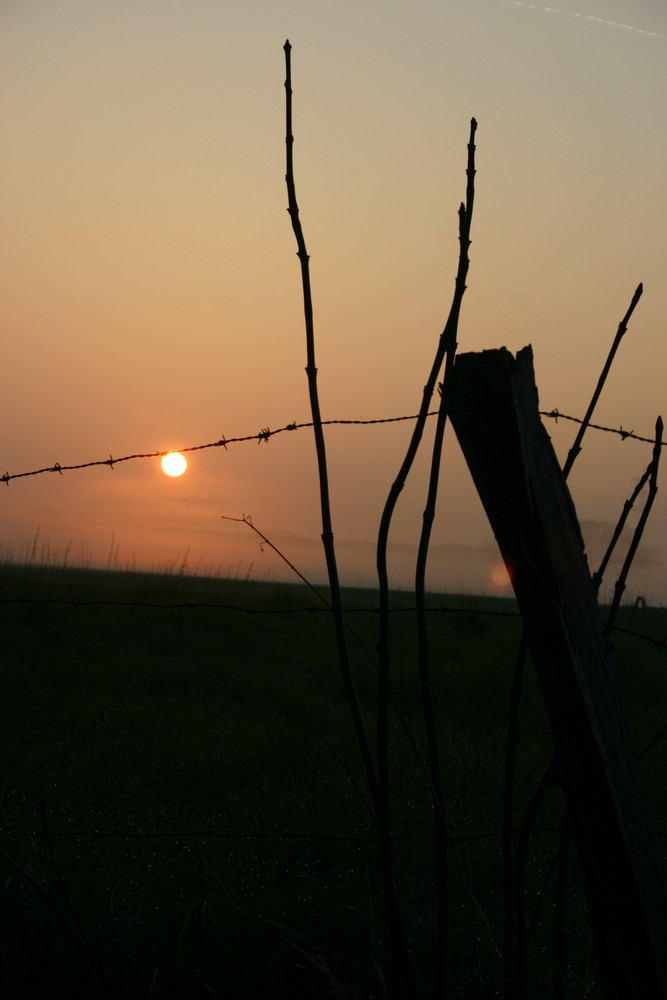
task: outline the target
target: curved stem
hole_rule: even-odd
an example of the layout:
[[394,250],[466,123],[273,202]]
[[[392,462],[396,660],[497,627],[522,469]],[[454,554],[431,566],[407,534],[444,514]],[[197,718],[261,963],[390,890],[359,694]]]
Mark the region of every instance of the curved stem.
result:
[[[475,149],[474,138],[478,122],[473,118],[470,124],[468,151],[466,205],[461,205],[459,211],[459,231],[460,249],[453,301],[423,393],[421,407],[405,457],[387,498],[380,522],[377,546],[377,568],[379,583],[380,614],[378,646],[379,683],[378,688],[378,729],[377,752],[379,785],[382,808],[389,822],[388,728],[390,659],[389,646],[389,589],[387,563],[388,535],[395,507],[415,458],[423,433],[430,403],[443,363],[446,359],[445,384],[447,371],[454,362],[459,317],[469,264],[470,232],[474,201]],[[427,500],[417,560],[415,580],[418,628],[418,656],[428,753],[430,785],[433,798],[436,836],[437,910],[435,996],[443,993],[446,965],[446,918],[447,838],[437,736],[430,680],[425,593],[425,576],[427,556],[437,494],[442,446],[446,421],[446,408],[443,390],[437,422]]]
[[634,532],[633,537],[620,574],[615,586],[614,596],[607,620],[605,624],[605,634],[609,635],[613,626],[623,593],[625,589],[626,580],[649,516],[654,501],[657,494],[657,479],[662,445],[663,423],[662,419],[659,415],[656,422],[655,438],[652,461],[650,466],[649,487],[645,504]]

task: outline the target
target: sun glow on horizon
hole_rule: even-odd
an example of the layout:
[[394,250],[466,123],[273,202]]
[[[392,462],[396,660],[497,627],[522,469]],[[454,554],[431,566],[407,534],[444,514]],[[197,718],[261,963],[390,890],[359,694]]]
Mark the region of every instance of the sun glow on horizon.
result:
[[503,590],[511,586],[512,582],[512,575],[503,561],[499,561],[492,566],[489,576],[490,581],[495,588],[499,590]]
[[180,477],[186,471],[188,463],[185,457],[179,452],[169,452],[162,457],[161,462],[162,471],[168,476],[173,478]]

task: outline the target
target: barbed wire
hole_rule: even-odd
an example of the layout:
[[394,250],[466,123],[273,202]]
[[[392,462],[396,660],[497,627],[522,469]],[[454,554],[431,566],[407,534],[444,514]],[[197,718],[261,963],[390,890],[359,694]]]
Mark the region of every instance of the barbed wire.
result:
[[[332,614],[332,609],[326,606],[306,605],[293,608],[261,608],[217,602],[153,602],[129,600],[95,599],[37,598],[16,596],[7,598],[0,598],[0,606],[15,604],[34,606],[55,605],[75,608],[112,607],[136,609],[169,610],[209,610],[234,612],[251,616],[256,615],[279,616],[321,614]],[[434,616],[455,615],[521,619],[520,611],[486,609],[466,607],[450,607],[443,605],[434,605],[426,609],[427,613]],[[616,625],[612,631],[651,643],[659,650],[667,649],[667,637],[659,638],[621,626]],[[379,615],[379,608],[375,606],[360,607],[346,607],[345,615]],[[414,605],[389,608],[392,615],[409,613],[414,614],[417,610]]]
[[[66,465],[57,462],[50,466],[25,472],[11,474],[7,471],[0,477],[0,481],[8,486],[11,480],[39,475],[46,473],[59,473],[95,467],[107,466],[112,470],[115,465],[132,460],[154,458],[161,458],[173,451],[177,451],[183,454],[219,447],[227,449],[228,445],[255,441],[259,444],[268,442],[270,438],[279,434],[313,427],[313,422],[293,423],[272,430],[268,427],[262,427],[258,433],[229,438],[224,437],[209,443],[164,450],[131,454],[115,458],[111,455],[106,459]],[[361,420],[349,419],[338,419],[326,420],[321,423],[326,426],[339,425],[349,425],[364,426],[391,423],[418,419],[416,414],[391,417]],[[623,440],[630,438],[637,441],[653,444],[656,439],[636,434],[632,431],[590,423],[589,427],[599,431],[616,434]],[[539,411],[540,415],[557,421],[561,419],[583,424],[583,419],[562,413],[557,408],[550,411]],[[438,411],[429,411],[428,416],[436,416]]]
[[[230,438],[223,436],[216,441],[204,444],[144,453],[138,453],[115,458],[110,455],[108,459],[70,465],[63,465],[58,462],[51,466],[27,472],[12,474],[6,472],[0,477],[0,481],[8,484],[10,480],[32,476],[50,472],[64,472],[99,466],[108,466],[113,469],[116,464],[136,459],[161,458],[173,451],[177,451],[183,454],[208,449],[221,447],[227,449],[228,445],[252,441],[268,443],[269,439],[281,433],[309,428],[314,426],[312,422],[299,423],[293,422],[275,430],[265,427],[255,434],[246,435]],[[397,417],[362,420],[341,419],[322,421],[326,425],[359,425],[380,424],[418,419],[415,414]],[[434,410],[429,416],[436,415]]]
[[[0,605],[15,604],[42,605],[64,605],[76,608],[102,606],[172,610],[226,610],[245,614],[286,615],[318,613],[332,614],[331,607],[311,605],[292,608],[255,608],[244,605],[237,605],[214,602],[151,602],[128,600],[98,599],[36,598],[17,596],[0,599]],[[437,615],[453,614],[469,614],[516,618],[520,617],[519,611],[508,611],[468,608],[458,608],[442,606],[433,606],[426,610]],[[352,614],[379,614],[379,607],[348,607],[346,611]],[[414,613],[417,609],[413,606],[391,608],[393,613]]]
[[[200,838],[238,841],[265,840],[281,840],[303,842],[376,843],[378,838],[371,835],[338,836],[292,832],[237,832],[225,830],[154,831],[67,831],[53,832],[0,829],[0,839],[122,839],[143,840]],[[331,609],[323,606],[303,606],[295,608],[255,608],[248,606],[214,602],[155,602],[101,599],[81,600],[58,598],[29,598],[20,596],[0,599],[0,605],[56,605],[83,608],[106,606],[143,609],[228,611],[250,615],[294,615],[331,613]],[[125,456],[69,465],[56,464],[41,469],[15,474],[5,473],[0,480],[8,486],[10,480],[54,472],[58,473],[102,466],[113,468],[116,464],[137,459],[160,458],[170,452],[163,450]],[[277,434],[313,427],[313,422],[299,423],[293,422],[273,430],[264,426],[258,433],[231,438],[223,437],[213,442],[178,449],[182,454],[252,441],[262,444]],[[440,605],[427,608],[429,614],[442,616],[451,614],[484,616],[520,619],[520,612],[472,608],[457,608]],[[367,420],[340,419],[323,421],[324,425],[372,425],[414,420],[416,414],[396,417]],[[591,423],[589,428],[654,445],[654,438],[639,435],[631,431]],[[659,650],[667,649],[667,638],[661,639],[617,625],[613,631],[649,642]],[[449,837],[451,843],[500,838],[501,834],[494,831]],[[561,419],[581,424],[581,419],[553,409],[549,411],[539,411],[540,415],[557,421]],[[395,843],[433,843],[433,837],[391,837]],[[346,614],[378,614],[378,607],[346,608]],[[414,613],[415,607],[391,608],[391,613]],[[553,832],[552,828],[546,827],[539,832]],[[666,832],[660,829],[659,834],[663,838]],[[435,416],[437,411],[432,411],[427,416]]]
[[[639,435],[631,431],[624,430],[622,426],[618,428],[614,428],[589,422],[587,426],[592,429],[615,434],[621,437],[622,441],[628,438],[642,442],[653,444],[655,443],[655,437],[648,437]],[[579,424],[583,423],[583,419],[562,413],[556,407],[550,411],[538,411],[540,415],[554,419],[556,423],[561,419],[571,421]],[[660,445],[664,446],[666,442],[662,441]]]
[[[227,840],[277,840],[375,844],[379,842],[379,837],[374,835],[352,835],[312,834],[297,832],[254,831],[246,833],[214,830],[130,832],[126,831],[64,831],[20,830],[14,831],[0,830],[0,839],[14,838],[19,839],[67,839],[71,838],[88,839],[133,839],[142,840],[204,838]],[[500,839],[502,831],[449,835],[449,843],[461,843],[486,839]],[[432,836],[406,836],[392,835],[392,842],[398,844],[425,843],[435,843]],[[547,833],[560,832],[561,827],[535,827],[536,832]]]

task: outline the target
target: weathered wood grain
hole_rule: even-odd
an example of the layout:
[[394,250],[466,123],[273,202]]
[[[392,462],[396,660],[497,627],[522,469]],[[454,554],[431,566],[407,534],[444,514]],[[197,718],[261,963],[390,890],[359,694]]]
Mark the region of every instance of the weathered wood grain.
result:
[[576,513],[551,443],[539,417],[531,348],[527,347],[514,357],[505,349],[458,356],[448,388],[448,408],[455,431],[512,579],[552,728],[560,777],[568,799],[586,886],[604,993],[607,998],[667,1000],[667,877],[656,831],[641,785],[611,646],[604,637]]

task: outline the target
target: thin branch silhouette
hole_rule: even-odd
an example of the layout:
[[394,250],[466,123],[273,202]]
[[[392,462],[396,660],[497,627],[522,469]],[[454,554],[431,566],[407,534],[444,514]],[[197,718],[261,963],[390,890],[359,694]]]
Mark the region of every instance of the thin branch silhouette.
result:
[[625,526],[628,517],[639,495],[651,476],[654,463],[653,458],[637,484],[630,497],[626,500],[622,511],[599,567],[592,577],[592,582],[596,593],[599,593],[605,571]]
[[605,631],[608,635],[615,620],[623,593],[625,589],[627,577],[648,519],[653,503],[657,494],[657,479],[662,445],[663,423],[662,419],[659,415],[656,422],[654,451],[649,478],[649,487],[646,501],[633,535],[621,572],[616,583],[612,603],[605,626]]
[[643,292],[643,286],[641,282],[637,287],[627,311],[619,324],[618,329],[587,410],[578,433],[567,457],[563,470],[564,479],[567,478],[574,462],[581,450],[582,441],[595,408],[607,378],[620,343],[627,330],[627,326],[637,304]]
[[286,181],[288,200],[288,211],[297,244],[302,284],[306,341],[308,388],[313,420],[319,480],[322,523],[322,538],[328,573],[340,666],[348,698],[373,800],[377,803],[377,777],[349,659],[333,535],[325,441],[323,435],[317,383],[312,296],[308,253],[300,220],[295,187],[293,157],[291,61],[291,45],[287,39],[284,46],[286,78],[285,82],[286,104]]
[[292,114],[291,46],[288,39],[284,44],[286,76],[285,82],[286,102],[286,182],[288,198],[288,211],[297,245],[297,254],[300,264],[306,336],[307,365],[306,370],[316,449],[322,523],[322,536],[330,588],[339,664],[371,795],[374,803],[380,841],[380,861],[387,916],[392,976],[391,990],[394,996],[408,999],[414,992],[411,963],[400,912],[393,873],[393,854],[380,778],[372,753],[350,661],[333,533],[326,451],[317,382],[312,294],[308,253],[300,220],[294,180]]
[[469,252],[475,188],[475,138],[477,123],[473,117],[470,124],[468,148],[466,202],[459,207],[459,230],[460,252],[453,299],[442,337],[445,351],[443,380],[440,387],[440,403],[434,437],[426,503],[424,510],[415,571],[415,595],[417,608],[418,662],[427,745],[436,839],[436,927],[434,995],[444,995],[447,969],[448,944],[447,927],[448,865],[448,835],[441,773],[439,745],[434,709],[429,654],[429,644],[426,605],[426,567],[438,492],[440,469],[447,415],[447,388],[457,349],[458,326],[469,266]]

